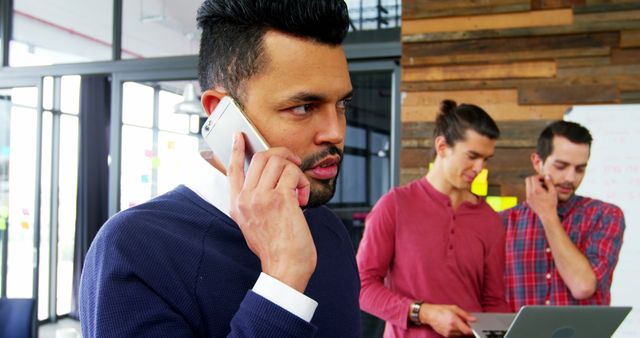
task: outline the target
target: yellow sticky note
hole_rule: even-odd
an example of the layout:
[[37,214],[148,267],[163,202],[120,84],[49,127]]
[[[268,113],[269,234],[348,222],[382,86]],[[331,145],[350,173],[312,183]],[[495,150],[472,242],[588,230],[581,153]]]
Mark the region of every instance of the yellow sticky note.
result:
[[157,157],[153,157],[152,162],[152,167],[153,169],[157,169],[160,165],[160,161],[159,157],[155,156]]
[[487,196],[486,201],[493,209],[493,210],[497,212],[511,208],[517,205],[517,197],[511,196]]
[[0,231],[5,231],[7,227],[6,220],[5,218],[1,217],[0,218]]
[[471,191],[472,193],[479,196],[486,196],[488,192],[488,184],[485,180],[485,182],[479,182],[475,180],[472,182]]
[[484,168],[486,169],[482,169],[480,173],[475,177],[474,182],[487,182],[488,180],[488,169]]
[[175,141],[168,141],[167,146],[169,150],[173,150],[175,147]]
[[30,225],[29,222],[25,221],[22,221],[21,223],[21,227],[24,229],[29,229]]
[[0,207],[0,218],[8,218],[9,214],[9,208],[5,205],[1,206]]

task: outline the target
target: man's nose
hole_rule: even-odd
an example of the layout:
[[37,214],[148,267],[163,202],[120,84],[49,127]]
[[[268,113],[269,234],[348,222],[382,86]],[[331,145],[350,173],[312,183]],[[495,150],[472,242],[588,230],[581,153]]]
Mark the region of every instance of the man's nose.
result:
[[326,114],[322,114],[324,118],[320,119],[317,123],[318,131],[316,135],[316,144],[323,144],[327,143],[332,144],[340,144],[344,142],[346,123],[345,117],[334,108],[327,111]]
[[565,182],[569,182],[573,184],[576,181],[577,177],[577,173],[575,169],[576,168],[569,168],[565,174],[564,179]]

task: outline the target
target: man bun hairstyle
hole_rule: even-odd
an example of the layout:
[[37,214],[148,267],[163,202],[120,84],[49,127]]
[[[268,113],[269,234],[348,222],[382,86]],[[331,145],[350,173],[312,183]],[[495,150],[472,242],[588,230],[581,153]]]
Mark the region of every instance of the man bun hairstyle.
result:
[[550,124],[543,130],[539,136],[536,148],[536,152],[543,162],[545,161],[547,157],[553,153],[553,138],[556,136],[563,137],[576,144],[585,144],[590,147],[593,139],[588,129],[578,123],[561,120],[559,120]]
[[440,104],[440,111],[436,117],[434,133],[434,138],[443,135],[449,147],[453,147],[459,140],[464,140],[466,130],[470,129],[492,140],[498,139],[500,135],[500,131],[494,120],[481,108],[475,105],[463,103],[459,105],[454,101],[449,99],[445,99]]
[[339,46],[346,36],[349,26],[349,18],[345,0],[205,0],[197,12],[198,27],[202,30],[200,46],[198,72],[200,85],[203,91],[220,85],[236,98],[243,81],[260,71],[268,60],[265,60],[262,43],[264,35],[269,29],[328,45]]

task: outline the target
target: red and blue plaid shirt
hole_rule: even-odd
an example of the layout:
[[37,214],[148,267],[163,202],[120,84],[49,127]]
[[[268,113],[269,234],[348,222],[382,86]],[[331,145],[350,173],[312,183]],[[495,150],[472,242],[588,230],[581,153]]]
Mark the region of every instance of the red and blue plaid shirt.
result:
[[563,281],[556,267],[540,220],[526,202],[501,213],[506,231],[506,257],[505,277],[506,299],[515,313],[523,305],[606,305],[610,303],[610,288],[614,269],[616,265],[623,240],[623,234],[625,226],[623,213],[617,206],[593,199],[579,196],[574,196],[558,206],[558,214],[566,231],[573,242],[589,261],[597,278],[597,288],[593,296],[584,300],[575,299]]

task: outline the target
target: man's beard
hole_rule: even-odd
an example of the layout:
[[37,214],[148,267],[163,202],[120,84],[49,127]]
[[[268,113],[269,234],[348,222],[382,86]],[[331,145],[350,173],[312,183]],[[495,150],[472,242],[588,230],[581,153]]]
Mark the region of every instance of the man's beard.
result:
[[305,208],[313,208],[328,203],[334,195],[336,187],[336,181],[339,174],[343,157],[343,151],[332,145],[315,154],[310,155],[303,159],[300,167],[303,172],[311,168],[326,157],[330,155],[339,155],[340,159],[337,165],[338,172],[334,178],[327,180],[320,180],[310,179],[311,183],[309,200]]

